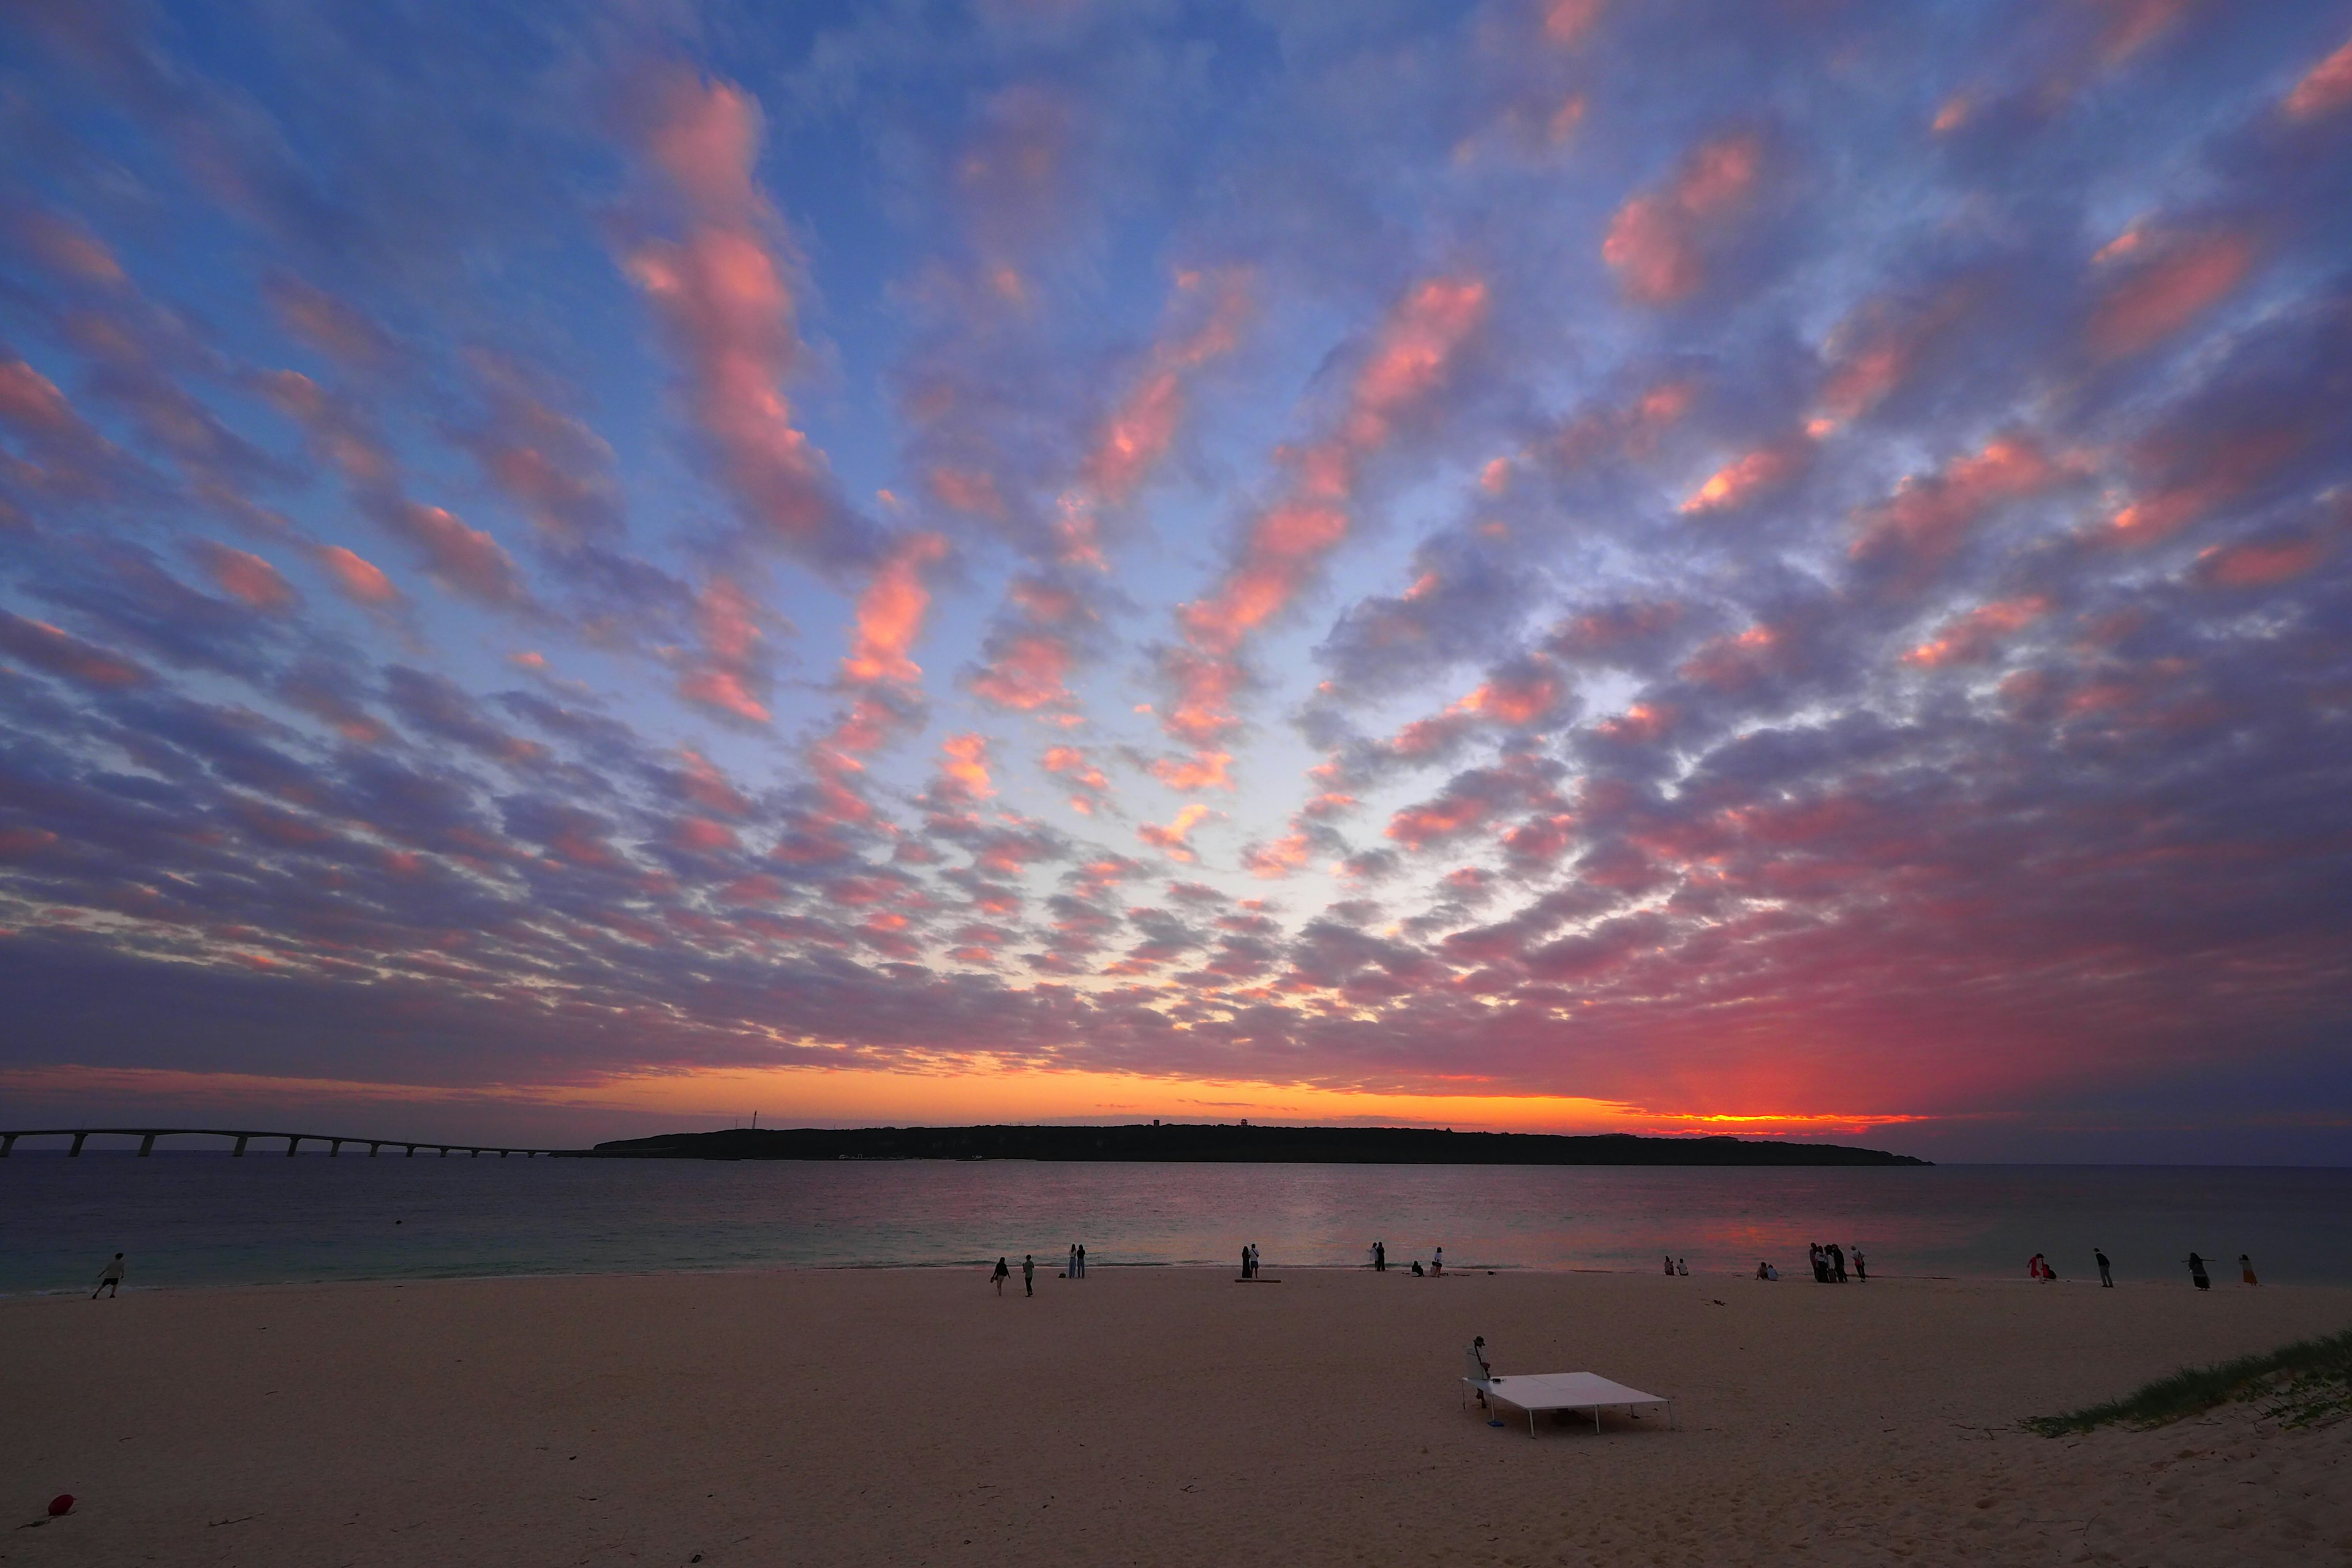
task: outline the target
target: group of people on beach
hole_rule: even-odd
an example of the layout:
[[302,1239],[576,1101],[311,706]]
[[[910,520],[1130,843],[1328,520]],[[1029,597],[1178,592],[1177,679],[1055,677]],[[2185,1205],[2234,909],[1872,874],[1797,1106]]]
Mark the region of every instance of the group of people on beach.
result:
[[[1809,1260],[1815,1281],[1822,1283],[1867,1282],[1867,1258],[1857,1244],[1851,1255],[1852,1272],[1848,1268],[1849,1255],[1836,1244],[1815,1243],[1809,1244]],[[1777,1281],[1780,1276],[1777,1267],[1766,1260],[1759,1260],[1754,1277],[1758,1280]]]
[[[1444,1273],[1444,1250],[1441,1245],[1434,1249],[1433,1258],[1427,1268],[1417,1259],[1410,1260],[1410,1272],[1414,1278],[1432,1277],[1442,1277]],[[1375,1240],[1368,1249],[1370,1259],[1370,1266],[1374,1271],[1385,1272],[1389,1265],[1384,1240]]]
[[[1087,1278],[1087,1248],[1081,1244],[1072,1243],[1069,1247],[1066,1270],[1061,1277],[1074,1279]],[[1012,1272],[1006,1257],[1000,1257],[990,1276],[997,1295],[1001,1297]],[[1034,1255],[1025,1254],[1020,1268],[1025,1296],[1034,1297]]]
[[[1843,1283],[1849,1280],[1847,1254],[1836,1244],[1811,1243],[1809,1247],[1809,1260],[1816,1281],[1822,1283]],[[1867,1282],[1866,1259],[1858,1245],[1852,1254],[1853,1270],[1852,1279],[1857,1282]]]
[[[2193,1250],[2186,1260],[2194,1288],[2200,1290],[2209,1290],[2211,1283],[2207,1266],[2210,1261]],[[2036,1253],[2028,1261],[2028,1277],[2042,1282],[2054,1282],[2059,1277],[2044,1254]],[[2111,1261],[2102,1248],[2095,1246],[2093,1255],[2102,1288],[2114,1289]],[[2258,1286],[2259,1280],[2249,1255],[2242,1253],[2238,1260],[2242,1282],[2248,1286]]]

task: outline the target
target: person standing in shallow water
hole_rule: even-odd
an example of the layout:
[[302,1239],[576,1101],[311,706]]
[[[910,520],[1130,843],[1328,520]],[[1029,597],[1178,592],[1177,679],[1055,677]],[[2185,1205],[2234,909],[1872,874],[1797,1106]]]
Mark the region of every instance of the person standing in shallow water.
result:
[[2111,1262],[2104,1252],[2095,1247],[2094,1253],[2102,1288],[2113,1289],[2114,1285],[2111,1274]]
[[2195,1289],[2201,1290],[2210,1290],[2210,1281],[2206,1268],[2206,1260],[2193,1250],[2187,1259]]

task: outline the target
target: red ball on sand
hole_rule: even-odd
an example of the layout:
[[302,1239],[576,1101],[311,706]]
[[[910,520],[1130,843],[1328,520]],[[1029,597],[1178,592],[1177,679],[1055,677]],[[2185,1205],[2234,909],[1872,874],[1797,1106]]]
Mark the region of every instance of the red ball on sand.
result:
[[48,1517],[59,1517],[69,1513],[73,1507],[76,1500],[72,1494],[60,1494],[51,1500],[47,1510]]

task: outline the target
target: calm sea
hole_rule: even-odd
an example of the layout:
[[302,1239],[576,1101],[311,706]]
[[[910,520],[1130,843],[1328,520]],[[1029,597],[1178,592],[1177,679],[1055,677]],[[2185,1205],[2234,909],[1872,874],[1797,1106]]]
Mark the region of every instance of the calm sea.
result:
[[1816,1238],[1865,1250],[1874,1275],[2022,1278],[2027,1257],[2043,1251],[2067,1279],[2090,1278],[2092,1247],[2105,1247],[2120,1279],[2183,1280],[2188,1252],[2232,1260],[2248,1252],[2267,1281],[2352,1283],[2352,1169],[1962,1166],[1872,1169],[1676,1169],[965,1163],[698,1163],[179,1154],[89,1153],[78,1160],[22,1148],[0,1164],[0,1294],[86,1289],[111,1251],[127,1252],[134,1287],[555,1273],[735,1269],[776,1267],[961,1266],[1030,1252],[1057,1268],[1070,1242],[1085,1241],[1096,1267],[1226,1264],[1255,1241],[1270,1267],[1359,1265],[1377,1237],[1398,1267],[1443,1245],[1450,1268],[1649,1269],[1668,1251],[1699,1272],[1752,1271],[1760,1258],[1801,1274],[1806,1243]]

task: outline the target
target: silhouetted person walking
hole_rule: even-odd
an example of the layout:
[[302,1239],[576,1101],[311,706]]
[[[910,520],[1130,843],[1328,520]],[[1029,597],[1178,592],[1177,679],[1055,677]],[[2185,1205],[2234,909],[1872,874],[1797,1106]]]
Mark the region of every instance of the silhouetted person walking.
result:
[[1024,1255],[1024,1260],[1022,1269],[1025,1296],[1034,1296],[1034,1266],[1033,1255]]
[[2110,1260],[2103,1251],[2095,1247],[2095,1258],[2102,1288],[2114,1288]]
[[1001,1257],[991,1276],[998,1296],[1002,1296],[1004,1284],[1009,1278],[1010,1270],[1005,1258]]
[[117,1252],[102,1272],[90,1300],[96,1300],[102,1292],[113,1299],[119,1296],[119,1288],[125,1272],[124,1254]]
[[2193,1286],[2200,1290],[2210,1290],[2210,1281],[2206,1268],[2206,1260],[2193,1250],[2186,1261],[2191,1273]]

